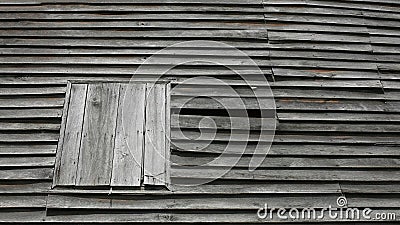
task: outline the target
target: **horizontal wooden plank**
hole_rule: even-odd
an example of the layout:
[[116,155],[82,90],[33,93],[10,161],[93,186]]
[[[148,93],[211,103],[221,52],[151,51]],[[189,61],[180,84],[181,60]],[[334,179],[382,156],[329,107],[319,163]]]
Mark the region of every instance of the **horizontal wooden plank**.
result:
[[155,197],[149,199],[137,196],[133,199],[128,197],[114,198],[89,197],[77,196],[53,195],[49,195],[47,208],[51,209],[56,208],[80,209],[84,208],[99,209],[138,209],[142,210],[147,209],[155,209],[186,210],[190,209],[195,210],[205,209],[203,210],[228,209],[253,210],[263,206],[265,202],[271,203],[271,207],[323,207],[324,204],[331,202],[333,206],[338,194],[331,194],[329,195],[314,195],[312,199],[301,197],[265,196],[251,197],[245,196],[223,197],[205,198],[201,196],[187,196],[178,198],[162,196],[162,198],[154,196]]
[[290,58],[297,59],[318,59],[342,61],[351,61],[356,62],[361,61],[370,62],[375,61],[377,56],[375,56],[371,54],[364,54],[366,53],[358,54],[354,53],[332,52],[318,52],[314,50],[315,51],[304,51],[276,50],[272,50],[271,49],[270,54],[271,59],[277,59],[281,58],[292,59]]
[[298,23],[300,22],[304,23],[327,24],[349,25],[358,26],[362,26],[366,24],[366,23],[363,17],[358,17],[342,15],[341,16],[333,15],[313,15],[312,13],[308,14],[296,14],[270,13],[266,13],[265,18],[267,22],[294,22]]
[[10,143],[29,142],[57,142],[59,137],[59,132],[54,131],[56,132],[39,132],[19,133],[0,133],[0,142]]
[[57,97],[51,96],[49,97],[28,97],[6,98],[0,98],[0,107],[4,108],[9,107],[15,108],[38,107],[49,108],[62,107],[64,102],[64,98],[60,97]]
[[[292,144],[274,143],[270,148],[267,155],[276,156],[312,156],[310,157],[319,156],[358,156],[393,156],[397,157],[400,156],[400,146],[370,145],[331,145],[327,143],[323,144]],[[174,151],[178,151],[186,153],[215,153],[219,154],[224,152],[227,153],[227,143],[212,143],[197,141],[193,141],[173,140],[173,144],[172,148]],[[251,155],[255,155],[255,144],[247,144],[242,142],[236,143],[231,142],[229,146],[229,154]],[[268,145],[265,148],[262,144],[258,147],[264,147],[265,153],[267,151]]]
[[20,119],[39,118],[61,118],[62,108],[42,109],[23,109],[19,108],[18,110],[10,109],[0,109],[0,118],[3,119]]
[[274,67],[280,67],[303,68],[312,68],[325,69],[323,68],[332,69],[342,69],[365,70],[369,70],[376,71],[376,64],[373,62],[367,63],[369,62],[360,62],[338,61],[329,61],[309,59],[272,59],[270,64]]
[[[356,158],[352,157],[346,158],[321,158],[311,157],[307,158],[293,157],[267,157],[266,158],[260,157],[261,164],[257,169],[268,168],[344,168],[400,168],[400,159],[382,158]],[[225,167],[234,166],[237,168],[248,168],[250,164],[251,156],[242,156],[239,161],[237,156],[201,156],[197,155],[187,156],[181,156],[173,154],[171,156],[171,160],[173,164],[181,166],[218,166]],[[212,161],[218,159],[218,161],[214,162]]]
[[45,94],[43,95],[60,94],[65,94],[65,87],[46,87],[28,88],[18,87],[15,87],[11,88],[0,88],[0,96],[6,96],[25,95],[38,95]]
[[[7,83],[13,83],[28,84],[28,81],[37,79],[25,75],[39,75],[66,76],[61,78],[51,78],[43,79],[43,83],[57,84],[61,83],[54,80],[59,80],[64,81],[60,84],[66,84],[67,78],[82,80],[88,80],[88,77],[103,80],[116,80],[124,78],[124,79],[129,81],[137,67],[132,65],[121,65],[117,67],[114,67],[98,65],[96,67],[80,65],[58,65],[60,66],[52,65],[33,65],[7,66],[5,65],[0,68],[0,73],[9,75],[9,77],[1,78]],[[216,67],[211,69],[200,66],[199,68],[183,69],[172,69],[166,73],[166,76],[230,76],[237,77],[237,73],[233,71]],[[239,71],[241,75],[246,76],[260,75],[260,70],[247,67],[242,68],[238,67],[234,67]],[[136,76],[154,76],[154,71],[153,70],[142,71],[143,74],[136,73]],[[262,72],[267,75],[271,74],[270,69],[261,69]],[[15,75],[22,75],[23,78],[16,79]],[[14,74],[15,77],[10,77],[10,74]],[[116,77],[109,77],[112,75]]]
[[290,14],[304,14],[319,15],[323,16],[324,15],[331,15],[335,16],[339,14],[342,15],[349,16],[362,17],[364,13],[360,10],[356,9],[345,9],[341,8],[341,9],[334,8],[312,7],[307,7],[306,5],[294,7],[286,6],[282,5],[278,6],[271,5],[267,2],[265,2],[264,5],[264,12],[267,13],[274,15],[271,13]]
[[0,195],[0,208],[42,208],[46,207],[46,196],[44,195],[40,196],[30,195],[29,196],[25,195]]
[[233,117],[209,116],[184,115],[173,114],[171,117],[171,128],[205,128],[230,129],[242,129],[261,130],[259,129],[268,130],[273,130],[277,122],[275,118],[253,118]]
[[56,145],[55,145],[47,144],[49,145],[41,144],[34,145],[28,144],[23,144],[25,145],[17,144],[19,145],[11,144],[0,144],[0,154],[3,155],[40,155],[44,154],[48,155],[51,154],[55,154],[56,150]]
[[[210,184],[195,186],[187,186],[171,185],[169,190],[141,190],[113,189],[112,194],[118,194],[141,195],[145,194],[149,196],[156,195],[160,196],[165,195],[188,195],[195,194],[218,195],[227,195],[250,194],[308,194],[312,193],[317,194],[322,194],[320,193],[329,194],[340,193],[340,188],[338,183],[293,183],[287,184],[268,182],[269,183],[257,184],[259,183],[245,184]],[[50,191],[50,193],[57,194],[77,194],[81,195],[92,194],[109,194],[109,190],[93,190],[75,189],[60,187],[58,187]]]
[[21,157],[11,156],[5,157],[7,156],[4,156],[0,157],[0,167],[46,167],[53,166],[55,161],[55,157],[53,156],[46,156],[26,157]]
[[[37,20],[44,21],[91,21],[95,20],[100,21],[122,21],[127,20],[132,21],[139,20],[156,20],[171,21],[188,21],[192,20],[201,21],[218,21],[222,22],[227,21],[263,21],[263,15],[253,13],[244,13],[239,16],[236,14],[223,14],[218,12],[212,12],[206,13],[196,12],[180,14],[178,13],[167,13],[160,11],[156,14],[149,12],[139,12],[141,11],[124,14],[120,14],[116,12],[113,14],[85,13],[74,13],[52,12],[42,13],[44,12],[34,12],[12,13],[2,13],[0,16],[0,20],[12,21],[17,20],[24,20],[33,21]],[[153,5],[152,8],[162,8],[162,5]],[[173,10],[173,6],[166,8],[164,4],[165,9]],[[144,7],[138,4],[137,9],[139,9]],[[182,5],[176,5],[178,10]],[[110,3],[108,5],[112,7]]]
[[53,169],[51,168],[38,168],[30,169],[32,168],[28,169],[1,169],[0,172],[0,180],[50,180],[52,177],[53,173]]
[[[136,212],[114,213],[88,212],[79,213],[75,212],[72,214],[57,214],[46,218],[45,222],[61,222],[66,221],[78,223],[93,223],[95,222],[100,223],[111,222],[134,223],[143,223],[147,222],[158,223],[204,223],[206,222],[215,224],[216,223],[229,223],[250,224],[266,222],[271,223],[284,223],[288,220],[280,219],[276,214],[272,220],[268,219],[262,220],[255,216],[254,210],[251,212],[239,211],[241,212],[233,211],[227,211],[215,213],[214,212],[206,211],[204,213],[194,212],[177,213],[173,212],[168,212],[138,213]],[[320,221],[329,222],[333,225],[337,225],[348,222],[358,225],[361,225],[366,223],[370,223],[371,219],[362,219],[356,221],[345,219],[330,219],[327,211],[325,211],[325,217]],[[399,211],[394,209],[390,210],[380,210],[375,209],[371,214],[371,218],[374,218],[383,213],[394,212],[399,215]],[[319,211],[317,215],[321,215]],[[304,220],[305,222],[310,220]]]
[[37,30],[33,29],[29,30],[25,29],[23,30],[0,30],[0,36],[7,37],[57,37],[92,38],[133,38],[172,38],[176,39],[177,37],[182,38],[215,38],[231,39],[236,38],[253,40],[251,39],[267,40],[267,34],[265,30],[205,30],[196,30],[196,32],[189,30],[173,30],[173,29],[154,31],[156,30],[144,31],[139,30],[135,31],[126,30],[126,31],[116,29],[114,30],[109,29],[103,30],[61,30],[55,29]]
[[[395,140],[396,135],[383,134],[379,136],[371,134],[367,135],[347,135],[343,134],[331,135],[305,134],[294,134],[290,135],[280,134],[275,134],[273,137],[274,143],[325,143],[338,144],[342,143],[353,144],[378,144],[383,143],[396,145],[400,143],[398,140]],[[269,142],[272,136],[271,132],[264,132],[260,138],[260,134],[249,134],[244,131],[241,133],[236,132],[232,134],[225,132],[214,133],[213,131],[208,131],[204,130],[200,131],[193,131],[179,130],[171,129],[171,136],[172,140],[191,141],[239,141],[254,141]]]
[[194,30],[197,29],[216,29],[220,30],[247,29],[264,29],[264,24],[262,20],[258,21],[245,21],[247,22],[235,21],[226,22],[220,21],[199,21],[201,22],[193,21],[184,22],[174,21],[154,21],[150,20],[132,21],[91,21],[87,23],[83,23],[80,21],[32,21],[4,22],[0,20],[0,26],[4,29],[113,29],[117,28],[124,29],[149,29],[150,31],[154,29],[186,29],[189,27]]
[[[399,182],[400,172],[396,170],[375,171],[365,170],[354,170],[332,169],[304,170],[297,169],[293,170],[276,169],[272,170],[257,170],[250,172],[247,168],[242,170],[229,170],[221,179],[248,180],[283,180],[287,181],[294,180],[321,181],[382,181]],[[216,174],[221,174],[221,169],[203,169],[181,168],[173,168],[171,172],[171,178],[202,179],[215,178]]]
[[25,6],[4,6],[0,8],[1,11],[10,13],[11,12],[53,12],[85,12],[83,13],[92,12],[98,12],[98,11],[118,13],[125,12],[125,13],[140,12],[174,12],[178,13],[187,12],[224,12],[247,13],[263,13],[263,7],[244,7],[240,5],[235,5],[233,4],[221,6],[209,5],[205,5],[201,6],[197,5],[184,5],[180,4],[176,5],[168,5],[162,4],[149,6],[144,4],[132,5],[134,4],[125,4],[123,8],[119,5],[111,4],[103,5],[81,4],[64,4],[61,6],[57,6],[45,4],[46,5],[23,7]]
[[[83,38],[68,37],[68,39],[62,38],[43,38],[37,37],[33,39],[31,38],[13,38],[9,37],[7,38],[0,38],[0,45],[4,47],[20,47],[22,46],[31,48],[32,47],[60,47],[69,48],[78,47],[85,48],[89,47],[128,48],[164,48],[181,42],[181,40],[167,39],[152,39],[150,40],[146,38],[142,39],[137,39],[115,38],[110,39],[98,38]],[[237,40],[234,39],[230,40],[226,40],[223,42],[237,48],[255,49],[253,48],[265,48],[270,45],[266,42],[249,42],[245,40]],[[359,44],[355,47],[359,47],[359,51],[365,49],[365,46]],[[351,47],[350,45],[347,49]],[[119,51],[115,49],[117,52]]]
[[355,194],[383,194],[381,193],[388,194],[399,194],[400,192],[400,185],[398,184],[363,184],[359,183],[355,184],[351,183],[343,183],[340,185],[342,190],[346,195],[346,193]]
[[277,131],[294,131],[317,132],[348,132],[369,133],[376,132],[380,133],[393,132],[400,132],[400,125],[384,124],[354,124],[344,123],[340,124],[334,123],[322,123],[319,121],[316,122],[286,123],[281,122],[277,127]]
[[26,122],[22,123],[12,122],[0,122],[0,131],[24,131],[39,130],[48,131],[50,130],[57,131],[60,129],[60,125],[59,124],[51,123],[30,123]]
[[26,194],[24,195],[33,194],[44,194],[48,193],[51,187],[51,183],[49,182],[43,182],[37,181],[31,182],[33,181],[27,182],[17,182],[19,183],[11,182],[4,182],[0,184],[0,193],[3,194]]
[[[77,48],[70,48],[74,46],[65,46],[65,48],[51,48],[53,46],[43,47],[39,47],[31,48],[34,46],[28,47],[4,47],[0,48],[1,55],[8,55],[12,56],[19,55],[47,56],[50,54],[53,56],[133,56],[151,56],[155,54],[159,56],[211,56],[218,56],[233,57],[239,58],[244,56],[238,54],[236,49],[221,48],[201,47],[201,46],[190,48],[177,48],[165,49],[161,52],[159,48],[129,48],[129,44],[123,48],[113,48],[113,46],[104,45],[103,48],[91,48],[88,46]],[[265,57],[269,56],[269,51],[262,49],[241,49],[247,56]],[[52,90],[56,88],[58,92],[61,92],[60,87],[45,87]],[[31,90],[37,90],[36,88]]]
[[379,75],[377,71],[350,71],[334,69],[313,69],[291,68],[279,68],[275,67],[271,69],[274,71],[274,76],[279,77],[300,78],[304,77],[309,78],[320,78],[343,79],[361,79],[359,80],[379,79]]
[[[15,57],[17,56],[9,57],[0,57],[0,63],[10,65],[16,64],[27,65],[104,65],[134,65],[139,66],[144,63],[147,65],[177,65],[188,57],[183,56],[179,57],[175,56],[165,57],[160,57],[155,60],[146,61],[146,57],[131,56],[107,57],[100,56],[94,57],[65,57],[61,56],[57,57],[50,56],[46,57]],[[267,60],[255,59],[251,61],[246,57],[240,57],[236,58],[213,56],[191,56],[189,62],[185,63],[185,65],[192,66],[216,66],[211,60],[216,60],[223,65],[228,66],[254,66],[255,63],[260,66],[266,66],[270,64]]]
[[286,42],[290,41],[303,42],[328,42],[333,43],[331,42],[353,43],[369,43],[369,36],[365,35],[335,34],[329,34],[310,32],[298,32],[278,31],[269,31],[268,36],[269,40],[273,43]]
[[286,121],[332,121],[351,122],[349,121],[356,122],[400,122],[400,114],[391,114],[387,113],[383,114],[359,113],[301,113],[280,113],[279,111],[278,116],[279,120]]
[[[158,0],[147,0],[149,1],[141,0],[133,2],[128,0],[119,0],[115,1],[101,0],[92,0],[91,3],[97,5],[120,4],[134,4],[132,5],[139,4],[181,4],[183,5],[188,4],[213,5],[211,4],[224,5],[229,5],[234,4],[246,6],[247,5],[258,5],[261,3],[257,0],[231,0],[233,1],[224,0],[217,3],[211,0],[184,0],[186,1],[180,0],[168,0],[164,1]],[[27,4],[28,5],[39,5],[52,3],[55,4],[62,4],[71,3],[71,0],[53,0],[55,1],[47,0],[23,0],[16,3],[8,1],[3,2],[2,5],[14,4],[21,5]],[[87,4],[87,1],[81,0],[74,0],[73,3],[78,4]]]

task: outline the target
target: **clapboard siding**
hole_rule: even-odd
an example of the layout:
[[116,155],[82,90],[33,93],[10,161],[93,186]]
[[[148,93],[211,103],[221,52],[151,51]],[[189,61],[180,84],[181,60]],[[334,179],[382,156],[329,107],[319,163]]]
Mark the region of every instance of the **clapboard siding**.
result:
[[[266,203],[273,207],[322,207],[335,206],[337,197],[346,195],[350,207],[372,207],[375,213],[392,211],[399,215],[400,155],[400,82],[400,2],[393,0],[231,0],[213,1],[209,0],[127,1],[94,0],[89,3],[83,0],[21,0],[0,2],[0,222],[32,223],[37,222],[100,223],[105,222],[136,223],[143,222],[166,223],[194,223],[198,222],[243,224],[267,222],[257,218],[255,211]],[[212,63],[196,62],[174,68],[165,75],[171,79],[172,88],[171,99],[171,180],[209,178],[225,168],[236,154],[243,154],[237,165],[220,179],[210,184],[196,187],[171,187],[171,190],[130,190],[122,188],[90,190],[64,188],[52,189],[56,151],[66,97],[68,80],[128,82],[136,69],[149,57],[163,48],[188,40],[209,40],[222,41],[241,50],[255,61],[270,84],[275,99],[272,99],[264,82],[248,88],[234,72]],[[242,63],[241,72],[246,75],[261,74],[253,71],[245,59],[238,57],[226,57],[231,51],[194,46],[194,48],[181,49],[178,55],[165,54],[159,64],[168,65],[185,58],[201,60],[216,57],[227,62]],[[261,94],[261,100],[270,110],[275,104],[277,124],[276,135],[268,156],[254,172],[247,169],[252,156],[262,156],[254,153],[260,131],[267,132],[260,144],[266,144],[274,126],[261,126],[259,121],[272,122],[275,118],[260,118],[258,105],[254,93]],[[250,125],[246,127],[246,118],[237,117],[233,127],[222,105],[206,96],[222,101],[234,103],[242,99],[250,116]],[[230,154],[217,164],[205,169],[183,167],[203,164],[220,155],[227,146],[231,129],[241,132],[230,146]],[[231,93],[206,77],[219,78],[229,84],[236,93]],[[335,221],[324,219],[332,224],[358,223],[354,221]],[[182,113],[177,114],[185,100],[202,95],[184,105]],[[216,127],[216,139],[203,148],[210,140]],[[141,79],[150,78],[153,74],[143,73]],[[203,77],[186,83],[186,78]],[[243,153],[242,145],[250,140]],[[288,222],[276,220],[266,221],[275,223]],[[241,109],[233,103],[230,109]],[[186,136],[178,132],[179,127]]]

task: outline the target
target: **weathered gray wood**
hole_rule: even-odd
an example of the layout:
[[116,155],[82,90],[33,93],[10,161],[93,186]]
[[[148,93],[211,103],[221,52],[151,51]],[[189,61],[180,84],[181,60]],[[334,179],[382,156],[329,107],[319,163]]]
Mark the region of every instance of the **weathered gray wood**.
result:
[[189,25],[193,29],[219,29],[223,30],[236,29],[264,29],[264,24],[262,20],[258,21],[259,22],[247,21],[246,23],[234,22],[226,22],[220,21],[220,23],[208,22],[200,22],[194,21],[186,22],[172,21],[174,22],[165,21],[133,21],[92,21],[83,25],[81,21],[61,21],[63,22],[55,21],[41,21],[39,22],[35,21],[13,22],[4,22],[0,20],[0,26],[6,29],[38,29],[43,28],[50,29],[55,28],[74,29],[78,28],[79,29],[85,28],[94,29],[112,29],[116,28],[127,29],[161,29],[165,28],[176,29],[186,29]]
[[60,97],[22,97],[18,98],[12,98],[14,99],[6,98],[0,98],[0,107],[7,108],[5,107],[20,108],[36,108],[34,107],[49,108],[62,107],[63,105],[64,99]]
[[[340,193],[340,187],[338,183],[294,183],[286,184],[269,182],[260,184],[254,183],[250,185],[246,184],[219,184],[213,185],[211,184],[195,186],[187,186],[171,185],[169,190],[131,190],[123,189],[124,190],[115,189],[111,190],[113,194],[118,194],[141,195],[146,194],[150,196],[153,195],[178,195],[213,194],[217,195],[220,194],[227,195],[250,194],[308,194],[312,193],[319,194],[323,193],[326,194]],[[49,191],[54,194],[109,194],[109,190],[88,190],[74,189],[62,187],[57,187],[56,189]],[[10,193],[17,193],[17,190],[11,190]]]
[[[383,134],[378,136],[373,134],[367,134],[362,136],[354,135],[344,135],[340,134],[336,135],[304,134],[276,134],[273,139],[275,143],[330,143],[365,144],[379,144],[383,143],[396,145],[400,144],[400,140],[396,140],[396,134]],[[267,132],[261,138],[259,134],[249,134],[245,131],[236,134],[234,140],[229,132],[221,132],[214,134],[214,132],[205,130],[199,131],[182,130],[182,131],[173,129],[171,132],[171,136],[173,140],[190,141],[222,141],[226,142],[231,141],[253,141],[268,142],[271,140],[272,132]]]
[[29,168],[27,169],[4,169],[0,170],[0,180],[48,180],[52,179],[53,175],[53,169],[51,168]]
[[104,83],[102,84],[88,84],[88,94],[86,102],[82,141],[80,150],[76,181],[76,185],[82,186],[91,185],[110,185],[112,166],[112,158],[113,154],[116,123],[120,84]]
[[25,118],[23,119],[30,118],[49,118],[47,119],[54,118],[60,118],[62,114],[62,109],[60,108],[54,108],[52,109],[17,109],[19,110],[11,109],[1,109],[0,112],[0,118],[3,119],[20,119]]
[[1,184],[0,187],[0,193],[5,194],[26,194],[24,195],[31,194],[47,194],[51,188],[51,183],[49,182],[35,181],[29,181],[25,182],[16,184],[14,183],[9,183]]
[[118,107],[115,143],[114,150],[111,186],[140,186],[142,178],[143,170],[142,172],[144,145],[145,111],[146,84],[123,84],[121,86]]
[[44,195],[39,196],[37,195],[30,196],[22,195],[1,195],[0,198],[0,208],[42,208],[46,206],[46,196]]
[[166,122],[167,118],[166,108],[168,104],[166,95],[168,90],[167,86],[164,84],[148,84],[146,94],[146,123],[145,127],[146,131],[145,135],[144,168],[144,185],[166,185],[169,180],[167,176],[168,164],[168,156],[167,152],[170,149],[166,149],[168,140],[168,131],[169,127],[165,127],[169,124]]
[[[101,223],[109,222],[136,223],[150,223],[148,222],[157,223],[202,223],[206,222],[215,224],[216,223],[230,223],[249,224],[271,222],[271,224],[276,223],[287,223],[287,219],[279,219],[279,217],[275,215],[272,219],[261,220],[256,216],[254,216],[256,210],[250,210],[250,212],[245,211],[220,213],[216,211],[212,213],[211,212],[203,213],[181,213],[171,212],[139,213],[135,212],[106,214],[101,212],[81,215],[80,214],[64,215],[59,214],[46,218],[45,221],[54,223],[66,221],[78,223],[92,223],[96,222]],[[324,213],[324,217],[318,222],[328,222],[332,225],[338,225],[351,221],[346,219],[330,219],[327,209]],[[383,213],[393,212],[399,214],[399,210],[395,209],[374,209],[370,215],[372,219]],[[356,222],[352,221],[353,224],[361,225],[367,223],[375,225],[383,224],[381,222],[377,223],[371,222],[371,219],[361,219]],[[393,224],[398,223],[398,218]],[[318,211],[318,215],[322,214]]]
[[392,194],[398,194],[400,191],[400,185],[398,184],[370,184],[350,183],[342,183],[340,186],[344,193],[358,194],[362,193],[375,194],[383,193]]
[[[240,170],[229,170],[221,179],[250,180],[282,180],[289,181],[291,180],[296,181],[300,180],[315,181],[370,181],[379,182],[384,181],[395,182],[399,181],[400,176],[400,172],[396,170],[357,170],[329,169],[307,170],[303,169],[291,170],[277,169],[248,171],[248,169],[244,169]],[[221,174],[222,168],[204,169],[173,168],[172,168],[171,173],[171,178],[202,179],[215,178],[215,174]]]
[[0,157],[0,167],[50,167],[54,166],[54,156],[42,156],[32,157],[28,156],[22,157],[15,157],[15,154],[14,156],[8,157]]
[[274,123],[277,122],[275,118],[256,118],[234,117],[210,116],[183,115],[173,114],[171,118],[171,128],[209,128],[214,129],[212,128],[223,129],[244,129],[247,125],[252,130],[271,130],[275,128]]
[[59,94],[64,94],[65,92],[65,87],[54,87],[34,88],[24,88],[20,87],[22,88],[0,88],[0,96],[4,96],[23,95],[42,95]]
[[50,195],[48,201],[48,208],[52,209],[57,208],[61,209],[63,208],[76,209],[83,208],[106,209],[136,209],[140,210],[147,209],[157,209],[162,210],[166,208],[173,210],[186,210],[190,209],[199,210],[203,209],[205,210],[232,209],[251,210],[256,210],[267,202],[271,204],[271,207],[323,207],[324,204],[329,204],[334,205],[338,194],[317,194],[312,197],[314,198],[304,198],[304,196],[260,196],[254,197],[243,195],[245,196],[214,197],[216,198],[202,198],[202,196],[174,196],[176,195],[158,197],[154,195],[152,198],[136,196],[132,199],[128,197],[114,198],[113,197],[109,198],[88,196],[89,197],[79,196]]
[[[265,159],[260,156],[262,162],[258,169],[269,168],[315,168],[376,168],[400,168],[400,159],[382,158],[362,158],[360,159],[352,157],[348,158],[338,158],[294,157],[296,158],[282,156],[278,157],[271,157],[267,156]],[[217,158],[219,156],[200,156],[202,155],[181,156],[173,154],[170,159],[174,165],[185,166],[201,166]],[[245,168],[249,167],[252,156],[242,156],[236,164],[237,156],[223,156],[218,158],[218,162],[213,164],[213,166],[229,167],[229,166],[233,165],[237,168]]]
[[[311,145],[306,143],[296,144],[292,144],[274,143],[269,150],[268,155],[275,156],[350,156],[372,156],[376,157],[383,156],[393,156],[398,157],[400,154],[400,146],[371,145],[367,146],[359,145],[331,145],[327,143],[319,144],[313,144]],[[186,153],[223,153],[227,147],[227,143],[212,143],[206,146],[201,141],[193,141],[173,140],[173,144],[172,149]],[[234,154],[254,155],[255,149],[255,144],[248,144],[244,152],[243,151],[243,143],[231,143],[229,153]],[[198,149],[200,145],[202,148]]]
[[[88,38],[82,39],[70,37],[67,39],[60,38],[56,38],[46,39],[38,37],[34,39],[20,38],[0,38],[0,44],[10,47],[14,46],[21,47],[19,46],[32,47],[59,47],[61,46],[66,48],[75,47],[87,48],[88,47],[120,47],[141,48],[145,47],[150,48],[164,48],[181,42],[180,40],[172,39],[173,40],[163,39],[157,39],[153,40],[143,39],[128,39],[118,38],[106,39]],[[249,42],[244,40],[228,40],[223,42],[237,48],[243,48],[250,49],[265,48],[269,46],[266,41],[253,42]],[[356,44],[356,47],[350,49],[361,51],[366,49],[365,44]],[[347,45],[347,50],[351,47]]]
[[53,131],[57,131],[60,129],[60,125],[59,124],[49,123],[30,123],[26,122],[22,123],[14,122],[0,122],[0,131],[29,131],[36,130]]
[[[30,20],[33,18],[37,19],[41,19],[41,21],[61,21],[66,20],[71,21],[71,19],[80,21],[103,20],[111,21],[136,20],[156,20],[162,18],[163,20],[180,21],[200,20],[207,21],[207,20],[212,21],[218,20],[219,21],[256,21],[263,21],[263,15],[259,14],[250,14],[244,13],[239,17],[234,14],[216,14],[211,12],[203,14],[194,12],[192,13],[185,13],[183,18],[182,14],[176,14],[166,13],[161,11],[157,14],[151,13],[147,13],[141,12],[129,14],[108,14],[86,13],[68,13],[68,14],[60,12],[49,12],[45,13],[41,12],[37,12],[11,13],[1,13],[0,19],[9,21],[12,20]],[[163,7],[160,5],[156,5],[152,7],[157,9]],[[137,5],[138,10],[143,6]],[[181,6],[177,5],[177,10]],[[169,9],[173,9],[173,7],[169,7]]]
[[339,121],[346,122],[350,121],[357,122],[355,121],[362,122],[400,122],[400,114],[383,114],[375,113],[377,114],[365,113],[322,113],[324,112],[318,113],[281,113],[279,112],[277,113],[279,120],[288,121]]
[[47,155],[56,153],[57,144],[50,144],[44,145],[46,144],[32,145],[28,144],[24,145],[1,144],[0,145],[0,154],[9,155],[43,155],[43,154]]
[[59,185],[74,185],[76,182],[76,177],[79,158],[79,153],[82,141],[83,126],[85,115],[85,108],[87,100],[88,85],[82,84],[75,84],[73,85],[69,84],[69,96],[67,96],[66,104],[64,112],[60,137],[57,150],[57,162],[55,172],[54,186]]
[[0,30],[0,36],[7,37],[53,37],[57,38],[75,36],[73,37],[90,38],[103,38],[108,37],[115,38],[113,37],[126,38],[174,38],[178,37],[187,38],[208,38],[206,37],[221,38],[232,37],[234,38],[267,40],[267,34],[265,30],[219,30],[205,29],[194,32],[190,30],[174,30],[144,31],[137,30],[137,31],[116,30],[112,31],[108,29],[104,31],[98,30],[59,30],[55,29],[37,30],[31,29],[33,30],[24,29],[26,30]]
[[35,131],[33,131],[28,133],[23,132],[19,133],[20,132],[7,133],[9,132],[5,133],[0,132],[0,142],[9,143],[18,143],[39,142],[46,142],[50,144],[52,144],[57,143],[57,142],[59,138],[59,132],[53,131],[48,132],[44,131],[39,131],[41,132]]

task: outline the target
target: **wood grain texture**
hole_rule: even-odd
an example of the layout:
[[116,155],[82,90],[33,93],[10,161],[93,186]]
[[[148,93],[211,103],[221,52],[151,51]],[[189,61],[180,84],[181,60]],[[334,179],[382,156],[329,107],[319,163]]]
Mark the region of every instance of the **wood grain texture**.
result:
[[167,117],[166,108],[168,104],[166,99],[167,89],[164,84],[147,84],[146,109],[146,124],[144,160],[144,185],[165,185],[167,181],[167,166],[168,156],[167,152],[170,149],[166,149],[168,140],[167,135],[168,135],[168,131],[166,119]]
[[111,180],[112,162],[115,135],[115,131],[117,119],[117,114],[120,85],[111,83],[109,84],[104,83],[102,84],[89,84],[88,87],[87,104],[86,104],[81,147],[80,150],[76,181],[76,185],[82,186],[103,185],[109,185]]
[[54,182],[54,185],[76,185],[76,177],[79,158],[79,152],[81,148],[83,127],[85,115],[85,110],[87,99],[87,85],[83,84],[76,85],[69,85],[69,94],[67,99],[62,122],[63,124],[57,150],[57,157]]
[[111,186],[140,186],[141,184],[143,171],[142,170],[143,161],[144,143],[145,115],[146,84],[121,84],[120,96],[118,106],[118,111],[115,141],[112,172]]

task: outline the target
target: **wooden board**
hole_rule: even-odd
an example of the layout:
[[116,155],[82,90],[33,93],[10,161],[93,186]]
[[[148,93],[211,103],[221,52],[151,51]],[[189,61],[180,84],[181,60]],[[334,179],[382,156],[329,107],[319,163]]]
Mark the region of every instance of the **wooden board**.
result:
[[123,84],[121,86],[118,110],[116,133],[114,150],[112,176],[111,181],[111,186],[140,186],[142,181],[142,166],[143,164],[144,138],[143,139],[145,124],[145,110],[146,84]]
[[109,185],[111,180],[112,162],[115,132],[120,85],[111,83],[111,84],[88,84],[87,105],[86,103],[84,122],[82,132],[82,141],[80,150],[76,181],[76,185],[82,186],[101,185]]

